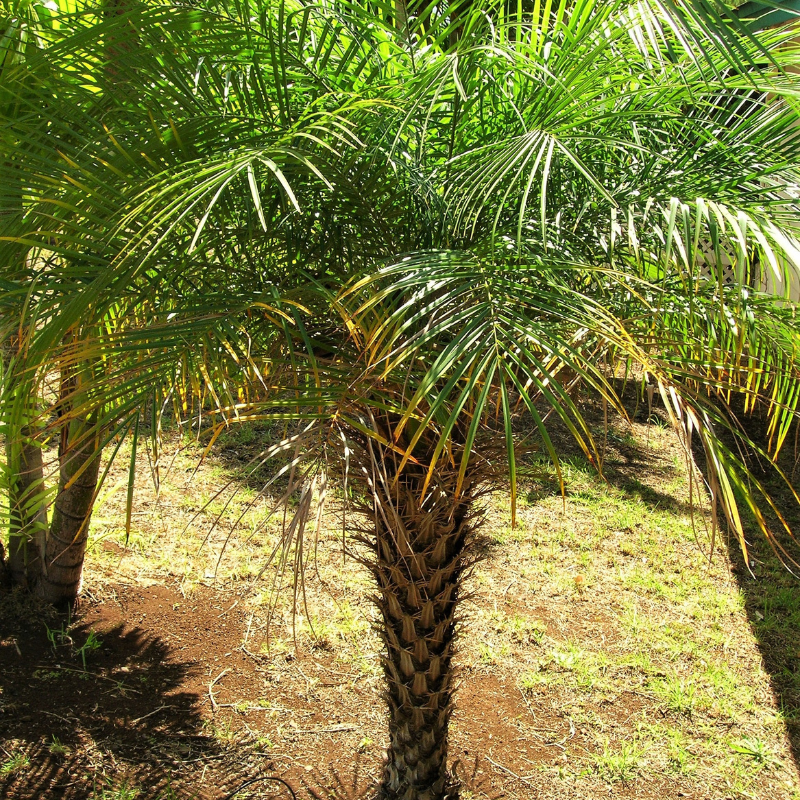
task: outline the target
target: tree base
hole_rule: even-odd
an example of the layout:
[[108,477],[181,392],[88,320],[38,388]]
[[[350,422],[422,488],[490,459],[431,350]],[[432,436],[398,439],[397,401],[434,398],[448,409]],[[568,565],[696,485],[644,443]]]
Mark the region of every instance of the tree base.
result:
[[435,792],[411,789],[407,789],[405,794],[392,791],[383,784],[378,786],[376,793],[367,795],[366,800],[459,800],[462,783],[453,771],[449,771],[446,784],[441,792]]
[[7,593],[11,587],[11,579],[7,567],[5,550],[1,541],[0,543],[0,593]]

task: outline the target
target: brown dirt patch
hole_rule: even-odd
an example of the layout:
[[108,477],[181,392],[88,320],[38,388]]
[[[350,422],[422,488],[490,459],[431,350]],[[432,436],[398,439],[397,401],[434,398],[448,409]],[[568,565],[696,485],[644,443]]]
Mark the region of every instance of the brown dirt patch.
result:
[[[195,474],[196,455],[178,455],[156,501],[148,485],[149,463],[141,455],[131,537],[123,531],[126,459],[113,468],[93,520],[84,599],[72,621],[16,594],[0,598],[0,795],[15,800],[219,800],[258,774],[282,777],[303,797],[358,798],[378,775],[387,732],[367,575],[351,562],[341,566],[340,519],[334,517],[318,539],[319,575],[310,574],[308,610],[301,615],[295,649],[286,592],[273,620],[271,648],[266,652],[266,577],[254,582],[275,540],[275,531],[257,529],[267,503],[250,491],[253,508],[232,504],[200,550],[223,501],[195,521],[195,515],[236,472],[238,461],[208,459]],[[798,800],[800,784],[785,731],[797,722],[781,713],[726,560],[708,569],[691,536],[680,453],[666,431],[638,426],[639,450],[625,440],[613,452],[609,443],[609,484],[596,479],[574,462],[566,505],[546,481],[532,482],[528,502],[521,503],[518,528],[510,529],[507,501],[497,498],[487,528],[486,559],[471,578],[458,655],[461,683],[452,727],[451,754],[465,783],[464,800],[576,798]],[[769,608],[759,605],[766,638],[780,600],[788,632],[798,594],[788,586]],[[253,785],[250,797],[290,797],[281,783]],[[764,762],[732,749],[741,740],[767,748]],[[798,685],[785,669],[785,699]],[[101,643],[96,649],[84,648],[91,631]]]
[[[319,766],[351,774],[366,728],[375,729],[377,698],[357,685],[360,676],[332,668],[328,654],[301,656],[291,652],[274,659],[248,653],[241,647],[248,620],[232,595],[202,586],[186,599],[176,586],[109,586],[104,602],[82,602],[76,622],[32,606],[25,597],[8,598],[0,611],[2,688],[0,738],[16,743],[30,764],[0,780],[0,796],[18,800],[60,798],[114,797],[111,787],[138,787],[144,796],[217,798],[256,773],[281,774],[295,787],[314,779]],[[92,630],[102,643],[83,662],[78,651]],[[47,633],[67,628],[71,642],[53,644]],[[281,740],[283,746],[277,751],[268,737]],[[376,758],[370,758],[370,773],[377,772]],[[330,781],[329,774],[315,780]]]
[[[242,647],[249,616],[240,597],[204,586],[186,597],[177,585],[107,585],[104,600],[83,600],[74,622],[17,595],[5,599],[0,610],[2,688],[1,738],[27,757],[26,767],[0,779],[0,796],[20,800],[103,798],[126,800],[125,787],[138,788],[140,796],[164,798],[221,798],[249,778],[261,774],[280,775],[299,792],[339,785],[339,796],[362,793],[380,771],[380,755],[385,733],[378,681],[355,670],[347,671],[327,652],[290,651],[269,658]],[[565,745],[591,748],[591,743],[564,712],[565,697],[547,690],[527,698],[518,687],[517,675],[464,670],[453,725],[452,756],[465,780],[480,796],[528,798],[544,774],[556,773],[566,760]],[[633,694],[610,705],[609,718],[629,717],[642,707]],[[639,784],[634,792],[619,786],[614,797],[667,797],[660,786],[644,792]],[[102,643],[82,661],[78,651],[92,630]],[[290,796],[277,784],[265,791],[268,796]],[[63,627],[73,644],[57,639]]]

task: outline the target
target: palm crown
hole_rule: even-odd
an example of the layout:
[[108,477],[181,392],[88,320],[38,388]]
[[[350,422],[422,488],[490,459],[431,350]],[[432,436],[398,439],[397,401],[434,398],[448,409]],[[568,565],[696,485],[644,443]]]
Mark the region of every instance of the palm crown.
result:
[[[505,472],[517,493],[515,415],[531,416],[544,449],[559,464],[547,419],[557,414],[599,470],[603,460],[574,395],[581,384],[624,413],[613,379],[624,368],[658,392],[691,457],[693,438],[703,445],[712,499],[745,547],[739,506],[748,506],[776,547],[784,548],[759,509],[773,504],[729,437],[774,461],[796,414],[798,383],[795,307],[788,298],[800,256],[795,236],[798,194],[797,80],[782,69],[797,57],[786,29],[754,37],[724,24],[708,4],[563,1],[509,14],[506,6],[312,5],[285,1],[272,4],[127,5],[116,15],[70,14],[44,50],[13,74],[2,102],[16,109],[5,125],[3,173],[23,185],[23,198],[3,224],[4,337],[11,342],[3,386],[6,429],[20,442],[19,459],[49,431],[30,402],[57,364],[59,426],[66,427],[60,497],[83,485],[81,530],[58,536],[51,563],[85,535],[103,444],[137,432],[142,409],[186,415],[190,398],[213,416],[215,433],[236,419],[271,418],[298,424],[272,452],[293,453],[286,470],[301,499],[283,544],[300,542],[314,494],[334,468],[362,487],[368,526],[359,532],[379,589],[392,738],[383,789],[387,797],[447,797],[446,732],[452,702],[449,669],[459,588],[479,519],[474,501]],[[732,392],[765,409],[770,422],[768,443],[751,441],[727,403]],[[783,301],[760,291],[768,285],[786,287]],[[19,508],[31,506],[30,489],[17,487]]]

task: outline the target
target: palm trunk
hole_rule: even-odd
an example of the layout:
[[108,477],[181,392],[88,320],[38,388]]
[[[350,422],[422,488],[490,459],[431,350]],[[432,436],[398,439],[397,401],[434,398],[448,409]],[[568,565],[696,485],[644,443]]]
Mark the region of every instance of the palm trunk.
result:
[[[81,377],[72,367],[62,365],[60,399],[57,408],[60,418],[59,485],[49,529],[42,452],[37,442],[35,425],[38,411],[35,402],[12,415],[16,421],[5,420],[10,519],[7,560],[2,570],[13,583],[56,604],[73,601],[79,593],[90,518],[98,481],[100,458],[97,436],[89,417],[72,417]],[[16,348],[13,339],[3,353],[4,372],[14,369],[12,354]],[[14,390],[19,398],[25,397],[25,385]],[[22,415],[21,422],[15,418],[17,413]]]
[[[41,566],[41,548],[46,530],[47,516],[43,498],[37,497],[44,488],[41,450],[31,440],[32,431],[25,421],[12,423],[7,417],[2,420],[6,447],[6,485],[9,507],[8,551],[4,578],[26,589],[32,588]],[[0,234],[7,233],[6,228],[19,220],[23,212],[23,197],[20,173],[10,161],[2,163],[0,186]],[[0,334],[0,353],[4,378],[9,386],[13,383],[10,375],[18,350],[18,337],[7,330]],[[15,273],[24,274],[27,250],[23,249],[19,254],[19,260],[9,257],[12,278]],[[14,393],[8,390],[7,401],[10,407]]]
[[47,528],[47,511],[44,499],[44,483],[42,450],[32,439],[28,428],[22,428],[20,438],[21,444],[13,446],[7,441],[10,478],[9,493],[10,515],[7,570],[13,583],[26,589],[33,589],[42,571],[42,559]]
[[[17,336],[12,335],[2,343],[3,373],[8,387],[16,383],[15,390],[9,389],[3,423],[6,448],[6,487],[9,504],[8,552],[4,578],[27,590],[33,589],[41,572],[42,557],[47,526],[47,513],[42,451],[36,440],[37,425],[36,416],[38,411],[35,401],[31,402],[30,387],[18,384],[14,372],[18,346]],[[18,401],[24,398],[24,407],[12,410]]]
[[376,600],[384,622],[379,631],[385,647],[384,662],[390,738],[382,784],[382,797],[388,800],[440,800],[457,797],[457,786],[448,769],[448,728],[453,706],[453,646],[457,628],[456,616],[464,574],[470,563],[469,550],[477,524],[473,511],[475,495],[468,479],[460,498],[455,496],[457,469],[442,463],[436,470],[434,479],[423,495],[427,468],[409,463],[398,476],[396,454],[386,451],[372,460],[375,469],[371,489],[375,504],[373,536],[364,537],[376,556],[370,564],[380,593]]
[[85,435],[91,426],[88,421],[79,419],[71,422],[65,429],[59,454],[60,464],[59,490],[54,505],[53,515],[45,546],[43,569],[36,592],[49,602],[60,603],[75,600],[80,590],[83,566],[88,536],[89,523],[99,474],[100,457],[95,434]]
[[402,35],[404,39],[407,38],[407,30],[409,11],[407,0],[396,0],[395,5],[395,25],[397,29]]

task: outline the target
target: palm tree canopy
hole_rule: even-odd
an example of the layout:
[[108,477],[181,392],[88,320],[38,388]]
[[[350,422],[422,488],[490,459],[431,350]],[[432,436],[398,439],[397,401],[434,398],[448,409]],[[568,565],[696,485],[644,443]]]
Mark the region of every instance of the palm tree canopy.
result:
[[[317,443],[332,447],[354,436],[371,437],[414,461],[416,444],[433,429],[437,443],[425,460],[430,480],[441,458],[459,464],[459,492],[482,429],[497,420],[514,495],[518,473],[513,416],[526,408],[556,465],[558,453],[548,433],[548,415],[558,415],[598,469],[603,461],[571,388],[581,382],[624,413],[612,379],[626,369],[658,391],[690,454],[693,437],[704,449],[711,493],[745,548],[739,507],[748,507],[780,548],[760,509],[770,498],[725,432],[773,462],[797,413],[799,336],[793,303],[760,292],[769,280],[790,289],[800,263],[797,234],[800,145],[798,77],[787,70],[799,55],[789,27],[753,35],[703,2],[561,0],[518,14],[497,3],[460,7],[388,5],[275,3],[128,4],[113,16],[89,7],[67,13],[46,47],[10,71],[0,101],[18,109],[3,125],[1,175],[22,178],[25,206],[0,225],[5,336],[18,329],[25,343],[12,367],[17,380],[40,385],[53,361],[94,365],[73,408],[94,410],[109,439],[134,429],[132,420],[147,402],[154,412],[196,391],[212,403],[220,427],[236,417],[303,420]],[[770,415],[768,444],[752,441],[725,406],[732,391]]]

